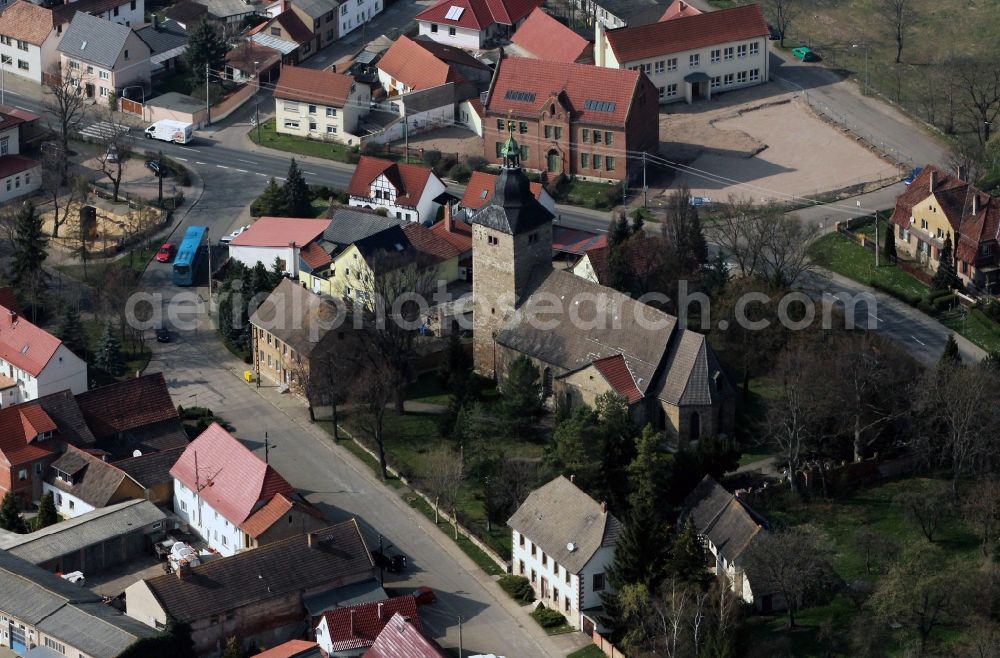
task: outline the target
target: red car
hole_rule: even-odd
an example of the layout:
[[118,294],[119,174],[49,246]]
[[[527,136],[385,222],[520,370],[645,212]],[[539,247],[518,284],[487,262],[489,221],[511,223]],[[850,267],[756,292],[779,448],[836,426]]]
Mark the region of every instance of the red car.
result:
[[158,262],[165,263],[169,262],[172,258],[174,254],[174,245],[171,243],[165,243],[160,248],[155,257]]
[[424,605],[434,603],[436,600],[436,593],[429,587],[423,586],[414,591],[413,595],[418,605]]

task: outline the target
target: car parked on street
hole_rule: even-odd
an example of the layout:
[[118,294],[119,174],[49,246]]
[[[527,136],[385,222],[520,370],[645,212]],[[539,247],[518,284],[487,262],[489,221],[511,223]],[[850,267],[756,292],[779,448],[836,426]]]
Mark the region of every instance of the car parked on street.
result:
[[412,594],[417,605],[426,605],[436,602],[436,594],[430,587],[422,586],[415,590]]
[[236,229],[232,233],[222,236],[219,240],[220,244],[227,245],[233,240],[245,231],[250,228],[250,225],[246,225]]
[[804,62],[814,62],[819,61],[820,58],[807,46],[799,46],[791,50],[793,56],[798,59]]
[[163,244],[157,252],[155,257],[156,261],[163,263],[168,263],[173,258],[175,249],[174,245],[168,242]]
[[168,329],[164,327],[160,327],[156,329],[156,338],[157,342],[161,343],[165,343],[170,342],[171,338],[170,333]]
[[147,160],[145,163],[146,168],[153,172],[157,177],[163,176],[165,172],[161,167],[159,161],[155,160]]

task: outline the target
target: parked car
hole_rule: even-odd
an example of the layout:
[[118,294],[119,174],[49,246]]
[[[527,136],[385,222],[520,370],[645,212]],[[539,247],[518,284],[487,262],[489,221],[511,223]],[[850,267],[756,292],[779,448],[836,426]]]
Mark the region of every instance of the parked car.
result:
[[909,187],[919,175],[922,171],[923,167],[916,167],[911,170],[908,176],[904,180],[904,184]]
[[163,176],[165,172],[163,170],[158,160],[146,160],[145,166],[157,176]]
[[799,46],[791,50],[793,56],[798,59],[804,62],[814,62],[819,61],[820,58],[807,46]]
[[769,40],[776,41],[781,39],[781,34],[777,27],[769,23],[767,27],[769,31]]
[[111,163],[117,163],[119,160],[119,156],[118,151],[116,146],[110,145],[106,152],[106,162]]
[[170,342],[171,338],[170,331],[164,327],[160,327],[156,329],[156,338],[157,342],[164,343]]
[[219,241],[221,245],[222,244],[228,245],[229,243],[237,237],[243,232],[250,228],[250,225],[245,225],[235,230],[231,233],[221,237]]
[[698,207],[708,205],[712,203],[712,199],[708,197],[691,196],[689,200],[689,205],[691,206]]
[[436,602],[436,594],[430,587],[424,586],[415,590],[412,595],[415,599],[415,602],[419,605],[431,604]]
[[173,244],[168,242],[163,244],[158,251],[155,258],[158,262],[167,263],[173,258],[175,248]]

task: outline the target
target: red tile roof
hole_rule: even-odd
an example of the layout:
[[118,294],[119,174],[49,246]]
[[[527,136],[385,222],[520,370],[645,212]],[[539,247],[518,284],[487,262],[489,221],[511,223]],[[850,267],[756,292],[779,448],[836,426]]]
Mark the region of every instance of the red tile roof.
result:
[[[493,197],[497,176],[486,172],[474,171],[471,176],[461,202],[461,207],[472,210],[477,210],[486,204]],[[530,182],[530,188],[536,200],[540,200],[544,188],[540,182]]]
[[622,64],[663,55],[707,47],[712,45],[769,36],[769,31],[759,5],[749,4],[697,15],[684,17],[633,27],[625,27],[607,31],[606,36],[617,60]]
[[10,309],[0,306],[0,358],[35,377],[41,373],[62,343],[59,339],[33,324]]
[[417,626],[399,613],[392,616],[368,651],[364,654],[364,658],[444,658],[448,656],[437,642],[425,636]]
[[323,618],[326,622],[333,651],[344,651],[372,646],[377,637],[395,614],[400,613],[413,624],[417,630],[422,631],[422,626],[417,610],[415,598],[409,595],[391,598],[380,602],[370,602],[324,612]]
[[[634,238],[627,243],[629,262],[633,270],[640,276],[647,275],[661,265],[660,256],[662,252],[660,245],[660,239],[656,237],[645,237],[643,238]],[[608,261],[609,249],[606,243],[605,245],[592,248],[586,251],[584,255],[589,260],[598,280],[603,285],[608,285],[609,277]]]
[[538,59],[556,62],[575,62],[585,58],[592,47],[591,42],[551,16],[541,8],[536,8],[512,36],[512,42]]
[[574,229],[563,226],[553,226],[553,251],[581,255],[591,250],[599,249],[607,246],[607,234],[600,234],[578,229]]
[[629,404],[634,404],[642,399],[643,395],[636,385],[634,378],[627,365],[623,356],[619,354],[594,361],[593,365],[598,369],[614,390],[624,397]]
[[402,35],[388,50],[377,65],[380,70],[414,90],[432,88],[451,82],[461,82],[465,79],[445,62],[425,47],[423,43]]
[[466,253],[472,250],[472,240],[471,225],[457,219],[452,221],[451,231],[449,230],[446,219],[436,223],[429,229],[442,239],[447,241],[461,253]]
[[683,0],[674,0],[658,21],[664,21],[682,17],[701,15],[703,12]]
[[316,270],[332,262],[332,257],[315,241],[310,243],[300,250],[300,257],[311,269]]
[[19,155],[8,155],[0,157],[0,179],[6,178],[15,174],[23,172],[41,166],[38,161]]
[[367,198],[371,193],[371,183],[381,175],[385,175],[397,190],[396,205],[415,207],[419,203],[426,185],[432,173],[429,168],[412,164],[399,163],[367,156],[362,156],[355,170],[347,189],[349,195]]
[[[314,36],[312,31],[309,27],[305,25],[296,13],[292,11],[284,11],[272,20],[272,23],[277,23],[287,33],[288,37],[296,43],[302,44],[311,40]],[[271,23],[265,23],[261,25],[270,25]]]
[[513,26],[526,17],[535,9],[541,6],[545,0],[485,0],[496,22],[507,25]]
[[418,45],[442,61],[452,64],[486,71],[490,71],[488,67],[463,49],[434,41],[427,36],[418,36],[414,40]]
[[292,242],[301,247],[306,245],[318,238],[330,224],[329,219],[272,217],[261,217],[253,225],[230,242],[230,246],[269,247],[286,247]]
[[0,457],[12,466],[19,465],[47,457],[54,452],[50,447],[32,442],[40,432],[55,430],[55,424],[41,406],[34,403],[27,403],[0,409]]
[[10,6],[0,16],[0,34],[25,41],[40,47],[55,27],[55,22],[53,10],[48,8],[44,8],[24,0],[18,0]]
[[455,258],[463,252],[448,240],[442,237],[437,233],[419,223],[409,223],[402,228],[411,243],[418,251],[429,255],[436,259],[443,261]]
[[283,493],[279,493],[271,498],[267,503],[248,517],[239,527],[255,540],[289,512],[295,509],[325,521],[323,515],[311,505]]
[[96,436],[103,437],[165,421],[178,418],[178,413],[171,398],[162,373],[153,373],[93,389],[76,396],[76,401],[88,426]]
[[[542,5],[544,0],[443,0],[417,15],[416,20],[478,30],[483,30],[495,23],[512,26],[525,17],[534,9]],[[445,18],[453,6],[464,9],[456,20]]]
[[302,654],[307,652],[316,650],[318,646],[317,643],[303,640],[291,640],[268,650],[256,654],[254,658],[296,658]]
[[[278,472],[261,460],[217,423],[213,423],[189,445],[170,471],[171,475],[193,491],[198,492],[202,499],[232,523],[240,525],[250,517],[258,503],[267,502],[274,496],[281,493],[291,493],[294,489]],[[198,474],[194,471],[197,454]]]
[[[597,124],[620,126],[624,125],[641,78],[638,71],[597,67],[583,64],[551,62],[534,59],[511,57],[501,60],[487,104],[487,111],[494,114],[526,116],[536,119],[552,93],[562,93],[573,114],[574,120]],[[587,108],[587,100],[612,104],[610,112]],[[515,98],[514,92],[532,95],[526,100]]]
[[348,102],[350,93],[354,84],[354,78],[335,72],[286,65],[281,68],[281,74],[274,91],[275,98],[315,103],[320,103],[326,106],[342,108]]

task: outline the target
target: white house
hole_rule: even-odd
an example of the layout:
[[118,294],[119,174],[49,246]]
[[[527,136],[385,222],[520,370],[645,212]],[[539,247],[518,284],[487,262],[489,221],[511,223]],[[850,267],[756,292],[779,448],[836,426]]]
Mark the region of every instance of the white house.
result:
[[34,400],[42,396],[68,389],[75,395],[86,391],[88,386],[86,363],[74,354],[57,338],[18,315],[16,311],[0,305],[0,397],[4,406]]
[[383,10],[383,0],[346,0],[339,6],[338,13],[340,27],[339,36],[343,37],[352,31],[360,27]]
[[516,29],[533,10],[543,4],[543,0],[443,0],[416,15],[420,36],[425,36],[437,42],[469,49],[489,48],[496,42],[510,37]]
[[73,518],[100,508],[133,499],[142,499],[145,495],[145,488],[119,468],[85,451],[67,444],[65,452],[53,461],[42,485],[43,493],[51,493],[58,513],[65,518]]
[[25,0],[15,0],[0,16],[0,58],[5,74],[13,74],[41,84],[43,80],[43,74],[51,73],[59,67],[59,54],[57,49],[62,36],[62,25],[57,21],[53,9],[41,7]]
[[347,190],[350,197],[349,205],[371,209],[386,208],[390,216],[412,222],[434,221],[440,204],[436,199],[446,191],[446,186],[429,168],[417,165],[398,163],[373,157],[363,156],[358,163]]
[[607,30],[598,22],[595,27],[594,57],[596,66],[643,71],[657,89],[661,104],[684,100],[689,103],[698,98],[710,98],[715,93],[765,83],[769,77],[768,51],[769,31],[759,5],[752,4],[695,15],[679,14],[651,24]]
[[132,87],[149,88],[151,74],[150,47],[129,27],[81,12],[76,12],[58,48],[61,58],[61,70],[78,80],[87,97],[105,103],[111,94],[122,96],[122,91]]
[[270,270],[277,258],[280,262],[283,271],[290,276],[298,277],[301,250],[321,236],[331,222],[325,219],[270,217],[261,217],[249,228],[229,243],[229,257],[249,267],[253,267],[259,262]]
[[[315,629],[315,638],[319,647],[328,658],[361,658],[375,642],[383,630],[394,616],[398,614],[413,624],[418,632],[423,629],[415,598],[411,594],[377,601],[369,601],[325,611]],[[427,654],[417,654],[406,651],[411,647],[397,647],[398,653],[392,654],[409,658],[420,658]]]
[[334,141],[347,144],[355,143],[359,118],[369,113],[371,93],[369,85],[357,84],[352,77],[331,71],[285,66],[281,68],[281,76],[274,91],[277,132],[315,139]]
[[225,557],[255,546],[255,536],[274,523],[285,518],[282,513],[273,518],[270,502],[278,496],[293,494],[293,488],[278,472],[261,460],[218,424],[213,423],[188,446],[170,471],[174,481],[174,512],[214,549]]
[[610,590],[605,577],[606,569],[613,559],[615,544],[621,529],[619,521],[607,511],[606,505],[598,503],[564,476],[559,476],[530,494],[506,524],[512,529],[512,572],[529,579],[537,599],[547,607],[561,612],[572,626],[586,632],[600,626],[596,613],[602,605],[601,594]]

